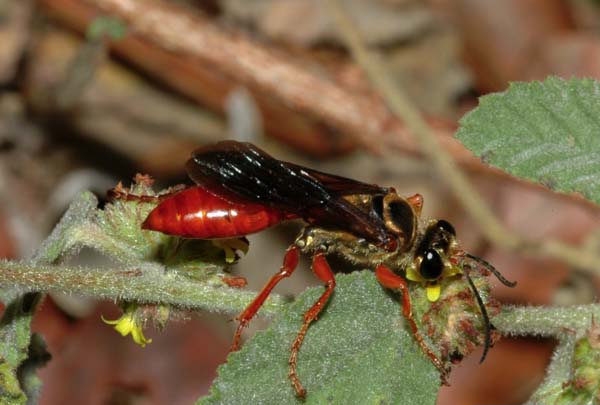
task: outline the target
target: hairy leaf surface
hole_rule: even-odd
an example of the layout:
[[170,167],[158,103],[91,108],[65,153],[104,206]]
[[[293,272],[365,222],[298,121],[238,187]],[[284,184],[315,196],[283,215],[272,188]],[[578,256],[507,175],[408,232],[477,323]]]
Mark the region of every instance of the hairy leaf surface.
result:
[[[336,275],[337,285],[333,298],[321,317],[310,327],[298,358],[298,370],[300,378],[308,392],[305,403],[359,404],[434,404],[440,384],[439,374],[415,343],[411,333],[405,329],[400,306],[396,299],[380,286],[371,271]],[[323,286],[306,290],[266,331],[259,333],[244,345],[241,351],[230,355],[228,362],[219,369],[219,376],[213,385],[210,396],[199,400],[200,404],[250,403],[255,404],[288,403],[303,403],[295,397],[288,376],[289,348],[301,325],[304,312],[312,305],[323,291]]]
[[542,82],[514,83],[505,92],[488,95],[481,98],[479,107],[463,117],[457,136],[466,146],[484,161],[519,177],[540,183],[559,192],[578,192],[588,199],[600,204],[600,82],[589,79],[574,79],[568,80],[552,77]]

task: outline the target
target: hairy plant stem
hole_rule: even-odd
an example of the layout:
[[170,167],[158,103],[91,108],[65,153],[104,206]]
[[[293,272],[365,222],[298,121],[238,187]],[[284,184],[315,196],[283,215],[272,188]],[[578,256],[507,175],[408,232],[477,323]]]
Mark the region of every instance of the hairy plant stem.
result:
[[493,322],[495,327],[504,335],[520,336],[529,335],[536,335],[546,337],[555,337],[560,339],[566,335],[580,335],[589,329],[593,319],[600,319],[600,304],[587,304],[561,307],[508,306],[504,308],[501,313],[494,317]]
[[[142,303],[168,304],[190,309],[201,309],[224,313],[235,314],[244,309],[255,296],[255,292],[225,287],[220,288],[171,272],[166,272],[159,266],[144,265],[144,269],[134,267],[124,268],[95,268],[59,265],[45,265],[22,262],[0,261],[0,287],[17,288],[20,293],[53,291],[94,297],[102,299],[134,301]],[[548,337],[560,337],[566,334],[581,333],[588,329],[593,318],[600,319],[600,303],[565,307],[526,307],[508,306],[492,319],[495,326],[503,335],[536,335]],[[287,301],[281,296],[274,294],[265,302],[259,314],[271,317],[281,312],[287,305]]]
[[[254,297],[254,292],[206,284],[171,272],[166,272],[159,266],[141,269],[136,267],[101,269],[60,265],[40,265],[23,262],[0,261],[0,287],[17,288],[21,293],[41,291],[54,291],[69,294],[76,294],[103,299],[134,301],[142,303],[168,304],[189,309],[201,309],[230,314],[236,314],[242,311]],[[265,303],[259,312],[261,315],[272,316],[282,310],[286,305],[286,301],[280,296],[273,294]]]

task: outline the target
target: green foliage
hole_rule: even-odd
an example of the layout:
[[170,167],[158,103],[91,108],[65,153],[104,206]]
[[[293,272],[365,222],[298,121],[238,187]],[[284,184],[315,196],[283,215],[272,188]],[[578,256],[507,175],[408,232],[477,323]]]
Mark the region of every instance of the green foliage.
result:
[[[106,205],[104,210],[94,210],[92,217],[87,221],[80,224],[77,228],[72,230],[72,239],[78,243],[103,253],[110,257],[115,258],[120,262],[129,264],[138,263],[144,260],[151,260],[157,256],[157,251],[169,237],[155,232],[146,232],[141,229],[141,223],[155,205],[151,203],[142,203],[135,201],[127,201],[117,200]],[[142,185],[137,185],[130,191],[144,195],[155,195],[149,187]]]
[[[305,403],[362,404],[375,403],[434,404],[440,384],[439,373],[415,343],[411,333],[403,324],[400,305],[376,280],[372,272],[366,271],[337,276],[337,285],[334,296],[318,321],[311,326],[298,356],[298,374],[308,393]],[[323,287],[307,289],[266,331],[259,333],[242,347],[240,352],[231,354],[227,363],[220,368],[219,375],[212,388],[210,396],[200,400],[199,404],[251,403],[256,404],[287,403],[302,403],[296,396],[288,378],[290,346],[301,326],[304,312],[314,303],[323,291]]]
[[90,192],[83,192],[71,204],[68,209],[50,235],[42,244],[33,257],[31,261],[34,263],[42,263],[46,264],[54,263],[62,257],[77,250],[82,244],[73,233],[80,227],[92,220],[96,209],[97,201],[96,197]]
[[[75,293],[114,300],[123,298],[143,303],[172,304],[178,307],[202,308],[213,311],[231,313],[238,312],[249,303],[255,294],[230,288],[221,280],[225,273],[225,255],[222,250],[208,241],[181,241],[177,238],[142,230],[140,224],[155,204],[118,200],[101,210],[96,209],[97,199],[90,193],[84,192],[71,205],[55,229],[30,260],[26,262],[0,261],[2,285],[11,287],[2,289],[0,296],[6,306],[0,325],[0,403],[24,403],[35,398],[41,384],[35,375],[35,369],[45,363],[49,357],[40,336],[31,334],[31,320],[37,306],[43,297],[42,291],[53,290],[68,293]],[[55,265],[84,247],[91,248],[123,264],[115,270],[82,268]],[[284,301],[275,297],[266,303],[263,313],[269,313],[282,306]],[[153,195],[152,191],[145,183],[136,185],[130,192]],[[164,313],[159,306],[156,312],[159,316]],[[157,320],[162,325],[166,320],[162,318]]]
[[[190,308],[237,314],[249,303],[255,293],[228,287],[222,280],[227,276],[225,260],[234,258],[226,240],[219,247],[210,241],[186,240],[140,229],[141,224],[155,204],[151,202],[117,200],[98,211],[94,195],[82,193],[32,260],[24,263],[0,261],[0,282],[12,288],[0,291],[6,310],[0,322],[0,403],[23,403],[34,398],[40,385],[33,371],[48,359],[41,337],[31,334],[31,318],[43,291],[54,290],[133,302],[155,308],[159,325],[166,323],[171,308]],[[434,404],[439,386],[439,374],[405,327],[397,297],[378,284],[372,271],[337,275],[338,287],[319,319],[311,325],[298,357],[298,374],[308,393],[306,403],[375,403]],[[600,203],[600,84],[594,81],[551,78],[543,82],[513,84],[506,92],[483,97],[480,106],[462,119],[458,137],[482,159],[513,174],[564,192],[579,192],[592,201]],[[498,332],[515,335],[537,334],[559,339],[546,379],[530,399],[536,403],[596,403],[600,387],[598,331],[587,333],[593,317],[600,318],[600,307],[594,304],[572,308],[511,308],[500,311],[499,304],[491,300],[488,279],[473,268],[471,274]],[[299,403],[288,379],[290,346],[300,328],[303,315],[323,291],[323,287],[310,288],[289,306],[279,297],[269,298],[259,313],[278,314],[276,322],[250,340],[223,365],[208,397],[199,400],[199,404],[244,403]],[[427,301],[423,284],[410,283],[413,312],[420,331],[444,362],[467,355],[484,341],[481,313],[464,278],[459,275],[442,281],[442,295],[436,303]],[[114,269],[86,269],[55,265],[82,247],[93,248],[120,264]],[[142,177],[129,193],[153,196],[148,179]],[[98,35],[108,28],[99,27]]]
[[484,161],[516,176],[543,184],[551,189],[562,192],[578,192],[591,201],[600,202],[600,83],[591,79],[572,79],[568,80],[552,77],[542,82],[514,83],[505,92],[488,95],[481,98],[479,107],[468,114],[459,122],[461,126],[456,136],[472,151]]
[[562,391],[555,402],[558,404],[598,404],[598,395],[600,392],[600,349],[598,339],[598,331],[596,330],[594,335],[585,337],[580,339],[576,342],[575,347],[572,364],[573,368],[572,378],[562,386]]
[[[576,192],[596,203],[600,202],[600,82],[590,79],[563,79],[551,77],[542,82],[513,83],[506,92],[481,97],[479,107],[463,117],[457,136],[466,146],[484,161],[522,178],[534,181],[560,192]],[[565,404],[575,403],[598,404],[600,382],[600,356],[596,337],[584,336],[592,321],[600,316],[600,308],[596,303],[584,306],[561,308],[527,307],[507,309],[494,319],[495,326],[505,334],[520,335],[538,335],[558,338],[559,342],[547,371],[547,376],[531,398],[532,403]]]
[[[10,302],[5,309],[0,326],[0,401],[3,403],[17,403],[22,404],[26,403],[28,396],[23,388],[19,373],[19,368],[27,361],[31,336],[31,324],[32,310],[39,299],[39,294],[33,293],[29,293]],[[29,373],[27,378],[31,378],[31,373]],[[37,385],[33,376],[34,380],[33,385]]]
[[513,307],[505,308],[499,315],[494,318],[494,324],[506,335],[520,336],[535,335],[555,338],[560,341],[555,350],[544,381],[537,389],[530,399],[531,403],[556,404],[598,404],[600,388],[600,348],[598,338],[600,334],[600,330],[593,320],[600,318],[600,304],[591,304],[575,306],[554,308],[544,307]]
[[[26,403],[28,399],[34,398],[42,384],[35,375],[35,368],[44,364],[48,357],[41,337],[31,334],[31,320],[38,304],[42,298],[42,294],[37,292],[29,292],[21,293],[19,288],[5,288],[2,292],[2,300],[6,306],[0,322],[0,402],[5,403]],[[89,219],[95,207],[95,198],[89,193],[85,193],[77,201],[72,204],[50,236],[36,252],[31,260],[31,264],[45,264],[54,263],[63,254],[70,250],[67,234],[74,226]]]

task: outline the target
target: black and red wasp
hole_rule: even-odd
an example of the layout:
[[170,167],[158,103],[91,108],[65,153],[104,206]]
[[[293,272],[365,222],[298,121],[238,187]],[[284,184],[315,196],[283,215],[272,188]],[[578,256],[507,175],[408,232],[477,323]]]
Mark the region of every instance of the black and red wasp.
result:
[[[240,237],[268,228],[286,220],[302,218],[307,224],[293,244],[286,250],[282,265],[237,319],[239,323],[233,339],[232,350],[238,349],[242,331],[256,314],[278,282],[291,275],[297,266],[300,253],[312,255],[312,271],[325,285],[326,289],[304,316],[304,322],[291,346],[289,376],[297,395],[303,397],[305,393],[296,371],[297,356],[309,326],[321,312],[335,289],[335,276],[326,259],[328,255],[338,255],[356,265],[372,267],[381,286],[401,292],[403,313],[417,343],[439,371],[444,384],[449,370],[426,343],[414,320],[408,286],[409,280],[418,280],[426,285],[428,298],[434,302],[439,295],[439,281],[445,277],[466,277],[484,320],[485,334],[483,360],[491,343],[489,318],[481,297],[469,275],[468,266],[458,267],[465,260],[484,267],[507,286],[515,286],[496,271],[490,264],[461,250],[457,243],[455,229],[446,220],[420,219],[423,198],[419,193],[407,198],[400,197],[394,189],[366,183],[318,171],[288,162],[277,160],[252,144],[233,141],[223,141],[196,150],[186,165],[187,173],[197,185],[160,197],[160,203],[150,213],[143,223],[142,228],[185,238],[215,239]],[[133,196],[121,195],[125,199]]]

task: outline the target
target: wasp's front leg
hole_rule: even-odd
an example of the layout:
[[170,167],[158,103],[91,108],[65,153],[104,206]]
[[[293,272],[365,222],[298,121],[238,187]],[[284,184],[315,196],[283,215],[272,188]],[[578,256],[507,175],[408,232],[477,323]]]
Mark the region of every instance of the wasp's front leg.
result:
[[426,343],[422,335],[418,329],[413,316],[412,309],[407,280],[396,274],[384,264],[379,264],[376,268],[375,274],[381,285],[389,289],[400,291],[402,296],[402,301],[403,315],[408,322],[414,337],[417,343],[425,354],[429,357],[434,366],[439,370],[441,381],[443,385],[449,385],[447,381],[448,371],[444,366],[442,362]]

